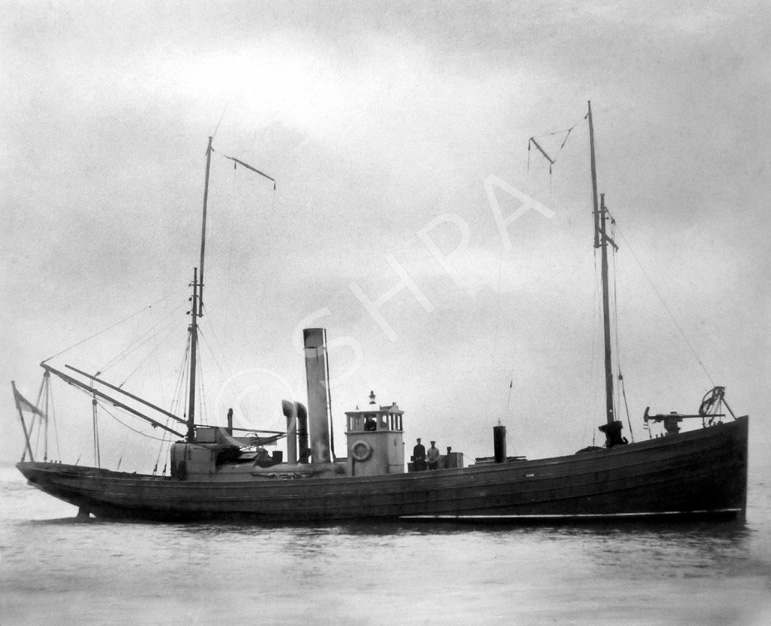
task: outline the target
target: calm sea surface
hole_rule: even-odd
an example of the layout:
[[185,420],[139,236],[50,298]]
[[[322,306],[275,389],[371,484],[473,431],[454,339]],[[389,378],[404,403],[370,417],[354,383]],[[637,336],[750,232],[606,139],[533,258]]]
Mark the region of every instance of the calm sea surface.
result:
[[752,479],[747,523],[519,527],[404,524],[350,524],[283,528],[216,524],[188,525],[75,521],[76,510],[28,486],[15,468],[0,469],[0,622],[4,626],[20,624],[359,624],[363,625],[460,624],[608,624],[771,625],[771,481]]

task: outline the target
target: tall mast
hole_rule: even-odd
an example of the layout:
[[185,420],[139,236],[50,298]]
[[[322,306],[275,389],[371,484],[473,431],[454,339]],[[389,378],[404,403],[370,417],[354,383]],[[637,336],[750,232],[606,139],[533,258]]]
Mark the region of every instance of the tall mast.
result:
[[611,447],[624,442],[620,433],[622,425],[615,418],[613,395],[613,374],[612,367],[609,292],[608,265],[608,247],[609,239],[606,233],[606,221],[608,216],[603,193],[598,204],[598,195],[594,138],[591,102],[588,102],[588,118],[590,141],[591,169],[593,200],[593,211],[595,227],[594,232],[594,247],[601,249],[601,271],[603,318],[605,382],[606,402],[606,424],[600,427],[601,431],[605,433],[607,446]]
[[190,312],[192,320],[189,328],[190,336],[190,363],[189,386],[189,393],[186,440],[191,443],[195,440],[195,399],[197,350],[197,345],[198,325],[197,320],[200,315],[199,310],[199,293],[198,270],[194,267],[194,277],[192,285],[193,289],[193,294],[191,298],[192,304]]
[[606,230],[607,210],[605,206],[605,194],[601,194],[600,212],[599,221],[600,225],[601,251],[602,300],[603,306],[604,357],[605,365],[606,411],[607,424],[611,425],[615,420],[613,401],[613,376],[611,354],[611,340],[608,271],[608,240],[606,236]]
[[200,308],[202,308],[203,300],[204,270],[206,232],[207,209],[209,185],[210,167],[212,150],[212,145],[213,137],[209,137],[207,151],[205,183],[203,205],[202,226],[200,252],[200,262],[199,266],[200,270],[199,308],[199,314],[201,314]]
[[207,211],[212,145],[213,137],[210,136],[208,140],[203,204],[200,255],[200,281],[197,267],[194,271],[192,303],[190,312],[192,320],[189,328],[190,332],[190,360],[189,393],[187,421],[187,431],[186,438],[188,442],[193,442],[195,437],[195,400],[198,330],[198,318],[203,316],[203,293]]
[[591,103],[589,100],[588,105],[588,118],[590,145],[591,161],[591,170],[593,201],[593,212],[595,228],[594,231],[594,249],[600,248],[599,227],[599,218],[598,195],[596,170],[595,151]]

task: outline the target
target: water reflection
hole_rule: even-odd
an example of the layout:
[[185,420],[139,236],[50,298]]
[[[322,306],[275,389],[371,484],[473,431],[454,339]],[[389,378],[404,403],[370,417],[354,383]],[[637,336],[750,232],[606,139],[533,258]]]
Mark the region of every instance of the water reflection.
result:
[[[29,490],[16,509],[3,508],[0,513],[0,605],[18,611],[18,623],[158,623],[160,615],[167,626],[176,624],[254,621],[257,614],[277,624],[315,623],[418,624],[446,622],[539,624],[552,623],[601,624],[642,623],[663,624],[740,623],[747,606],[760,607],[769,594],[769,493],[761,503],[757,491],[748,522],[571,523],[540,525],[402,521],[280,525],[240,523],[163,524],[148,522],[113,522],[64,516],[61,507],[44,508],[49,500]],[[71,614],[60,614],[63,605],[77,607]],[[48,519],[31,521],[37,515]]]

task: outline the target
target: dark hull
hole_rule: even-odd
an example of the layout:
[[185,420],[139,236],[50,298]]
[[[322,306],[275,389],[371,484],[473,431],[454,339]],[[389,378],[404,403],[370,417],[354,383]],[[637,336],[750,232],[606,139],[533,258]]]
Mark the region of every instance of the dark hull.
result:
[[288,479],[259,479],[237,482],[191,482],[50,463],[19,463],[17,467],[35,487],[99,517],[161,520],[250,519],[256,521],[298,522],[331,520],[420,518],[435,519],[532,519],[673,516],[712,516],[743,517],[746,506],[748,418],[743,417],[731,422],[682,434],[599,451],[554,458],[415,473],[369,477],[351,477]]

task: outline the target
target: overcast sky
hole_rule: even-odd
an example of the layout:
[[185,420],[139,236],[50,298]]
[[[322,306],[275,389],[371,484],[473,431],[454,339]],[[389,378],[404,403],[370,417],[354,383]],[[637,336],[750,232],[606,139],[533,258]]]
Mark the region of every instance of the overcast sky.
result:
[[[105,372],[105,377],[169,407],[184,353],[188,284],[198,260],[206,143],[214,135],[207,243],[203,418],[221,424],[230,405],[243,425],[281,429],[280,398],[305,399],[303,360],[297,349],[299,328],[309,325],[328,328],[338,454],[344,444],[343,417],[374,390],[379,401],[404,408],[407,445],[419,436],[473,457],[492,453],[492,427],[499,419],[509,427],[509,453],[531,455],[570,453],[588,444],[604,419],[588,152],[587,101],[592,100],[600,187],[617,222],[618,347],[635,437],[647,437],[640,418],[647,405],[654,412],[693,411],[712,384],[726,385],[733,410],[751,414],[754,460],[768,445],[769,299],[769,68],[771,8],[764,2],[651,3],[369,2],[65,2],[3,2],[0,134],[2,138],[2,377],[34,399],[41,378],[40,361],[76,345],[51,362]],[[63,460],[89,462],[91,411],[87,397],[60,386],[54,388]],[[110,468],[122,454],[141,470],[152,469],[159,443],[120,429],[103,413],[103,459]],[[18,461],[23,442],[9,387],[0,400],[0,459]],[[401,281],[402,271],[411,283],[370,315],[360,298],[375,302]],[[155,328],[141,348],[111,366],[111,360],[148,328]],[[521,193],[541,204],[502,228],[497,224],[523,205]],[[234,156],[277,179],[277,185],[233,164],[222,156]],[[535,135],[556,164],[526,149]],[[133,427],[158,437],[131,418],[115,413]],[[484,183],[497,180],[493,202]]]

